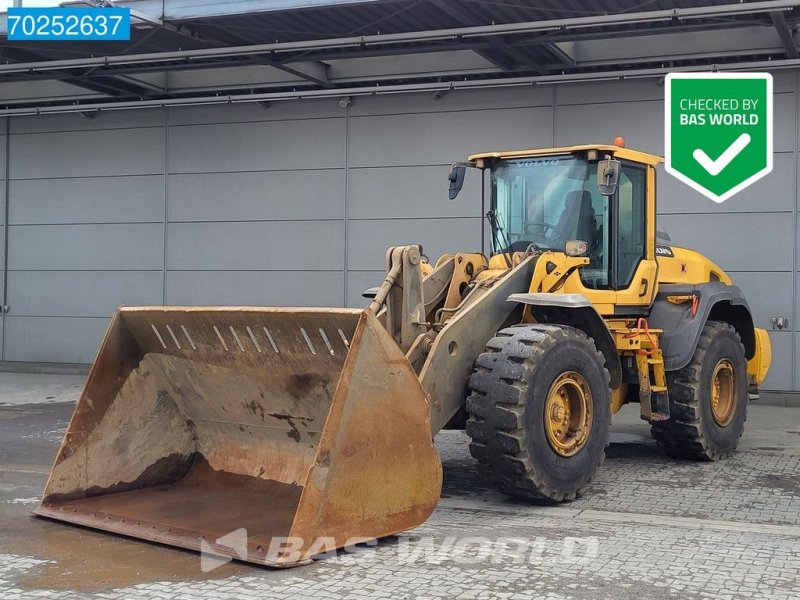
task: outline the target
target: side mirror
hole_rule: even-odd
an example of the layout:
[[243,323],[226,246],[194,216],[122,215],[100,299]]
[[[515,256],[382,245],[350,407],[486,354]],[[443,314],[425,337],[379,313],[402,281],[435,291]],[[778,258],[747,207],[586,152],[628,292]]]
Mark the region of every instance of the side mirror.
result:
[[619,177],[620,167],[620,162],[610,156],[606,156],[603,160],[599,161],[597,173],[599,192],[605,196],[612,196],[616,191]]
[[449,183],[449,199],[455,199],[460,192],[463,186],[466,171],[466,167],[462,162],[454,164],[448,177]]
[[586,241],[580,240],[568,240],[565,245],[565,254],[570,257],[578,257],[586,255],[588,251],[588,245]]

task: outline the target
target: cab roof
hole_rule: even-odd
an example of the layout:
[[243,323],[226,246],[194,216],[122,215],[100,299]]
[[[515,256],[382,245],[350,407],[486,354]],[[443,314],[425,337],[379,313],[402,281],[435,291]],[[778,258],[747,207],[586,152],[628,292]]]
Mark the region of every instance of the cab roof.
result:
[[663,157],[614,145],[588,144],[583,145],[549,148],[488,152],[473,154],[468,157],[469,161],[492,158],[501,159],[509,159],[569,154],[594,150],[613,155],[617,158],[654,166],[663,162]]

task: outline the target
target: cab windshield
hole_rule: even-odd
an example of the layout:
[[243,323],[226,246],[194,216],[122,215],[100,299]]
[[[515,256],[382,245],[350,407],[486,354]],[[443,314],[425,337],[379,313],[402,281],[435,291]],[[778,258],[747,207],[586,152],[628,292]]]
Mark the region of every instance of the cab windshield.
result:
[[606,198],[600,194],[596,179],[597,165],[579,157],[568,156],[547,156],[514,160],[498,160],[491,171],[491,199],[495,217],[493,234],[494,253],[524,251],[532,244],[541,249],[564,251],[566,242],[570,240],[584,240],[593,254],[603,245],[603,233],[608,228],[603,226],[607,217]]
[[[492,210],[489,214],[492,229],[493,253],[522,252],[533,246],[543,250],[565,251],[566,241],[581,240],[587,243],[588,265],[580,269],[579,276],[585,286],[597,289],[621,289],[629,286],[639,263],[645,256],[646,222],[646,170],[643,166],[623,161],[616,195],[612,198],[616,209],[610,210],[612,199],[601,194],[597,184],[597,163],[576,155],[553,155],[511,160],[499,160],[491,166],[491,194]],[[612,240],[616,251],[611,253]]]

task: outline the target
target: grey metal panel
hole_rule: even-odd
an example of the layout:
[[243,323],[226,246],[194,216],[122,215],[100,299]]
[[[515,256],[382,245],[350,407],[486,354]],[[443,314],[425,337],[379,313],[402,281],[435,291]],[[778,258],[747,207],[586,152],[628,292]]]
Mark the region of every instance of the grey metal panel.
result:
[[[43,102],[49,100],[62,100],[66,98],[72,98],[86,100],[100,100],[107,97],[102,94],[91,92],[85,88],[58,81],[48,80],[38,81],[5,82],[3,86],[3,101],[20,100],[25,100],[37,102]],[[2,31],[2,22],[5,14],[0,13],[0,31]]]
[[12,118],[10,132],[14,134],[45,132],[78,131],[113,129],[125,128],[125,129],[163,126],[165,117],[163,110],[155,109],[148,109],[144,110],[116,111],[107,111],[95,113],[93,119],[87,119],[79,113],[69,113],[57,115],[41,115]]
[[[531,86],[523,88],[500,88],[481,90],[460,91],[446,95],[437,100],[430,93],[422,93],[354,98],[350,111],[351,116],[357,116],[416,113],[429,113],[453,111],[479,111],[489,109],[520,108],[552,105],[553,95],[552,86]],[[454,56],[448,53],[447,60]],[[364,59],[357,59],[362,65]],[[405,58],[413,60],[413,56]]]
[[12,180],[10,186],[9,222],[13,225],[23,224],[92,223],[163,222],[165,196],[163,175],[147,175],[143,176],[94,177]]
[[[0,225],[3,225],[5,221],[5,212],[3,202],[5,201],[6,187],[5,173],[6,161],[6,145],[7,139],[5,135],[0,134],[0,210],[0,221]],[[0,266],[2,266],[2,262],[0,262]]]
[[128,6],[147,15],[163,15],[164,21],[180,20],[196,18],[212,18],[216,16],[247,15],[292,9],[323,7],[338,4],[342,5],[354,3],[376,3],[380,0],[239,0],[235,2],[229,2],[186,0],[126,0],[116,3],[122,6]]
[[[794,244],[796,255],[795,267],[799,270],[795,272],[796,290],[796,294],[794,298],[795,305],[795,311],[790,315],[780,315],[790,317],[790,327],[795,332],[795,346],[796,376],[795,382],[796,390],[800,392],[800,211],[796,216],[797,229],[795,232]],[[800,206],[800,198],[798,198],[798,206]]]
[[415,167],[358,168],[349,170],[348,191],[348,216],[353,219],[370,219],[416,217],[450,217],[481,216],[480,190],[481,172],[476,169],[468,169],[463,192],[454,200],[449,200],[447,193],[449,183],[447,177],[451,167],[438,165]]
[[791,390],[791,384],[792,372],[794,368],[791,359],[792,333],[788,331],[773,331],[769,330],[769,335],[772,353],[772,361],[768,375],[761,387],[762,390],[775,390],[786,391]]
[[[3,303],[5,288],[5,281],[4,272],[6,268],[5,244],[6,228],[5,224],[6,202],[6,182],[5,178],[6,162],[6,147],[7,139],[6,135],[0,135],[0,305]],[[0,359],[3,360],[4,335],[4,329],[5,313],[0,306]],[[7,121],[0,123],[0,127],[5,131],[7,125]]]
[[664,144],[663,129],[663,100],[656,101],[624,102],[595,105],[588,104],[571,106],[559,105],[556,110],[556,145],[572,145],[590,143],[611,143],[615,137],[620,135],[625,138],[627,147],[663,155]]
[[[173,71],[169,73],[169,88],[171,92],[179,91],[190,91],[224,89],[233,91],[237,90],[241,91],[247,88],[270,86],[281,84],[285,86],[298,85],[307,85],[308,81],[300,77],[278,69],[274,69],[253,63],[249,65],[220,69],[216,68],[184,70]],[[262,118],[257,117],[249,120],[262,120],[267,113],[263,106],[255,108],[261,108]],[[232,103],[218,105],[222,112],[229,106],[237,106]],[[293,63],[293,67],[303,71],[303,63]],[[321,74],[323,69],[311,66],[311,72],[317,71]],[[299,104],[290,102],[287,104]]]
[[773,142],[773,148],[775,152],[793,152],[796,146],[796,98],[794,93],[775,93],[773,100],[773,127],[774,131]]
[[[383,56],[336,59],[329,61],[328,78],[335,83],[342,79],[365,78],[373,77],[384,81],[394,76],[406,76],[412,72],[418,76],[436,76],[446,72],[451,78],[456,79],[458,75],[493,73],[500,71],[496,64],[470,49],[427,53],[405,54],[400,61]],[[483,108],[489,105],[501,108],[505,103],[523,100],[525,105],[542,104],[549,104],[549,99],[541,99],[547,97],[550,90],[539,87],[528,87],[527,93],[514,100],[503,95],[503,90],[494,88],[495,94],[480,96],[469,100],[469,104],[464,104],[463,109]],[[414,99],[409,95],[406,100],[413,105],[414,110],[428,110],[429,104],[416,105],[415,100],[437,100],[430,95],[422,95]],[[440,96],[439,101],[445,99]],[[377,99],[371,96],[370,100]]]
[[170,127],[170,149],[169,164],[171,173],[335,168],[344,166],[345,148],[345,119],[323,119]]
[[750,307],[755,327],[771,329],[770,316],[791,316],[792,300],[792,272],[728,272],[735,284],[740,287]]
[[[6,176],[6,150],[7,140],[6,135],[0,133],[0,180],[4,180]],[[4,131],[6,126],[3,126]]]
[[158,270],[163,268],[163,224],[95,224],[91,225],[13,225],[9,227],[9,251],[8,264],[10,270]]
[[348,265],[351,270],[368,270],[372,271],[385,268],[385,252],[389,246],[417,243],[422,244],[424,253],[434,262],[440,255],[450,252],[479,252],[482,220],[478,218],[459,218],[457,219],[408,219],[352,221],[349,225],[348,238]]
[[8,275],[10,316],[52,316],[107,317],[120,305],[160,305],[162,301],[163,271],[11,271]]
[[463,159],[472,152],[543,146],[552,144],[552,110],[548,108],[521,108],[514,109],[437,113],[399,114],[381,116],[355,117],[350,118],[350,165],[356,167],[448,164]]
[[200,221],[341,219],[344,215],[345,170],[326,170],[315,171],[286,171],[194,174],[168,176],[169,215],[169,221]]
[[[796,267],[798,270],[798,278],[800,278],[800,212],[799,210],[796,216],[797,228],[795,232],[795,243],[794,245],[796,257]],[[800,197],[798,197],[798,206],[800,206]],[[800,170],[797,175],[800,176]],[[798,285],[798,289],[800,290],[800,285]],[[800,280],[798,280],[798,284],[800,284]]]
[[793,246],[792,220],[784,213],[754,213],[720,214],[714,213],[699,215],[660,215],[659,226],[668,232],[674,244],[699,251],[727,271],[791,271]]
[[163,173],[164,161],[164,128],[144,128],[34,134],[11,135],[9,171],[12,178],[78,177],[114,175],[134,175]]
[[[615,103],[648,100],[664,101],[664,89],[663,82],[657,78],[649,79],[628,80],[607,82],[570,83],[553,86],[556,93],[556,104],[560,106],[575,104],[586,104]],[[596,107],[602,112],[603,107]]]
[[6,319],[6,350],[4,359],[11,361],[60,362],[71,363],[89,363],[93,362],[109,321],[107,318],[55,317],[14,317],[9,315]]
[[[790,363],[790,369],[792,370],[793,378],[785,387],[776,389],[787,390],[800,391],[800,381],[797,374],[800,372],[800,333],[792,333],[793,340],[793,344],[790,345],[790,354],[784,356],[783,359]],[[794,364],[792,365],[790,360],[786,360],[787,356],[794,356]],[[776,360],[773,348],[773,361]]]
[[[401,61],[378,57],[365,57],[326,61],[327,68],[323,70],[318,62],[291,62],[291,69],[319,76],[326,76],[331,83],[345,86],[364,80],[386,81],[393,78],[402,78],[413,72],[416,78],[446,74],[450,77],[496,73],[500,70],[496,65],[470,50],[404,55]],[[170,71],[169,76],[169,88],[170,92],[183,91],[207,92],[216,89],[222,89],[241,92],[254,88],[286,86],[308,87],[308,80],[297,75],[253,63],[248,66],[244,63],[240,66],[230,66],[224,69],[210,68]],[[221,110],[229,109],[234,121],[241,120],[237,103],[219,104]],[[272,105],[269,112],[261,110],[245,120],[270,120]],[[334,97],[326,99],[330,111],[343,110],[338,105],[339,98]],[[304,103],[282,101],[282,105],[301,108]],[[547,96],[548,88],[528,88],[528,97],[532,89]],[[489,104],[501,97],[500,90],[495,90],[496,94],[489,99]],[[295,118],[299,110],[290,114],[272,118]],[[480,105],[475,100],[467,108],[482,108],[486,103]]]
[[773,89],[774,93],[787,92],[792,92],[796,90],[797,86],[797,71],[793,70],[777,70],[772,72],[773,80]]
[[167,277],[167,304],[176,305],[279,306],[341,306],[343,299],[343,275],[340,271],[169,271]]
[[[270,104],[267,109],[256,103],[227,104],[218,106],[200,106],[169,108],[169,125],[180,125],[272,121],[287,119],[301,119],[331,117],[341,117],[344,113],[343,109],[339,107],[337,99],[328,99],[308,103],[304,102],[281,102]],[[171,80],[178,73],[170,75]]]
[[[673,57],[690,58],[706,58],[710,63],[713,59],[709,57],[733,54],[743,56],[778,54],[784,51],[774,27],[753,24],[756,26],[718,29],[701,33],[680,32],[668,33],[663,31],[658,35],[634,35],[621,38],[609,36],[597,39],[583,39],[568,45],[572,47],[571,55],[576,62],[585,66],[596,65],[630,64],[634,68],[645,62],[663,62]],[[655,77],[648,80],[655,86],[661,83]]]
[[361,296],[362,292],[369,288],[378,286],[383,282],[385,275],[385,270],[375,270],[371,271],[349,271],[347,281],[347,299],[346,303],[347,307],[356,308],[365,307],[369,301]]
[[172,223],[168,225],[167,265],[170,270],[342,270],[344,265],[344,221],[274,221],[267,222],[203,223]]
[[714,202],[666,172],[662,165],[658,167],[657,180],[658,214],[748,212],[792,211],[795,203],[795,175],[794,168],[795,158],[794,153],[775,153],[773,159],[774,166],[772,172],[742,191],[720,204]]

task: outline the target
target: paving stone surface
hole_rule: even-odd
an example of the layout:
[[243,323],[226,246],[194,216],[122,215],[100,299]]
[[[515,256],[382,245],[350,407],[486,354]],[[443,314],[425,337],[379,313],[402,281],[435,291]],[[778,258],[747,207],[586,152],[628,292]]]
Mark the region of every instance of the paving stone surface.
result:
[[[71,408],[66,403],[0,409],[0,585],[0,599],[153,599],[318,598],[322,599],[399,598],[411,600],[457,598],[525,600],[653,599],[798,600],[800,594],[800,435],[795,446],[748,446],[729,460],[716,463],[685,462],[664,457],[648,439],[646,425],[616,433],[598,477],[584,497],[565,505],[533,505],[507,498],[492,487],[477,470],[468,452],[468,440],[462,432],[442,432],[436,440],[444,465],[445,483],[441,503],[428,521],[416,529],[349,552],[339,552],[307,566],[288,570],[270,570],[232,562],[205,574],[195,554],[32,518],[27,514],[36,504]],[[800,421],[793,425],[780,422],[772,426],[795,431]],[[752,411],[779,410],[771,407],[751,407]]]

